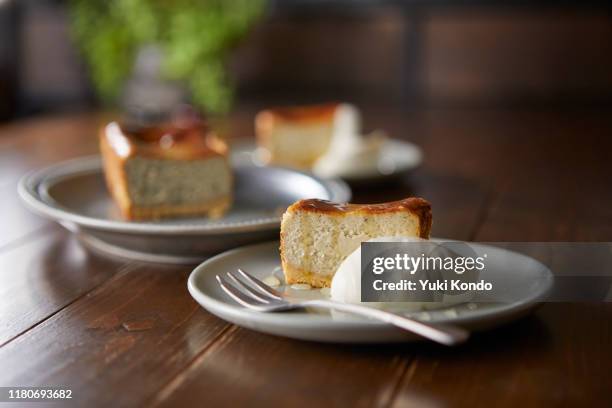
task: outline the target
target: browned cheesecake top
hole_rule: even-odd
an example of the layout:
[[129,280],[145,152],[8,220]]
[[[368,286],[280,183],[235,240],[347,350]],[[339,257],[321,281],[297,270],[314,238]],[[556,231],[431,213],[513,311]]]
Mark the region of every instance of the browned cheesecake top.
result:
[[424,199],[416,197],[410,197],[404,199],[390,202],[375,204],[365,204],[335,203],[330,201],[318,199],[309,199],[301,200],[291,205],[287,210],[288,212],[303,211],[342,215],[350,213],[377,214],[400,212],[407,211],[415,214],[419,219],[421,227],[421,237],[425,238],[429,237],[432,219],[430,203]]
[[337,103],[327,103],[325,104],[302,106],[292,106],[272,108],[262,111],[257,114],[256,121],[257,126],[265,128],[273,125],[277,122],[305,123],[312,122],[332,122],[336,110],[339,104]]
[[114,122],[107,125],[102,134],[116,154],[122,157],[126,157],[135,155],[156,158],[162,158],[182,160],[191,160],[227,154],[227,145],[212,132],[208,128],[203,121],[197,120],[191,121],[176,121],[164,123],[154,126],[131,129]]

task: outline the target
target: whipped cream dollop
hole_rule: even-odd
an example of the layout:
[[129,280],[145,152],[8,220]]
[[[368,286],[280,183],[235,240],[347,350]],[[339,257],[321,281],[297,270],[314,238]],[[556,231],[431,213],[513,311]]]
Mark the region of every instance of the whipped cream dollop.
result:
[[[348,303],[361,303],[361,245],[359,245],[340,265],[336,272],[332,281],[330,294],[332,299],[338,301]],[[365,242],[420,242],[422,239],[414,237],[383,237],[371,239]]]
[[[337,301],[347,303],[361,303],[361,246],[358,246],[340,265],[335,274],[331,284],[331,299]],[[427,302],[418,301],[410,302],[366,302],[368,306],[385,308],[390,309],[399,309],[407,311],[442,308],[470,301],[474,297],[474,293],[469,292],[458,295],[446,295],[440,296],[438,300]],[[382,237],[371,239],[365,242],[420,242],[427,241],[420,238],[395,236],[393,237]]]
[[361,135],[361,116],[359,111],[354,105],[344,103],[337,108],[334,117],[331,143],[327,151],[313,166],[314,173],[322,177],[347,176],[372,173],[377,170],[380,152],[386,136],[383,131],[375,131],[367,135]]

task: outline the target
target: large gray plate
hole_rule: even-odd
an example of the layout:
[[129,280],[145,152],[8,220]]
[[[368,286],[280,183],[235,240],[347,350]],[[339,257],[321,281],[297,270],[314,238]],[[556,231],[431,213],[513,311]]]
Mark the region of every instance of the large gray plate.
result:
[[297,200],[305,198],[319,198],[342,202],[350,200],[350,190],[343,182],[336,180],[321,180],[313,176],[289,169],[240,165],[235,166],[235,198],[231,210],[222,219],[212,220],[205,218],[185,218],[152,222],[126,222],[121,219],[104,183],[101,165],[100,156],[90,156],[65,162],[30,173],[23,177],[19,184],[19,195],[31,209],[44,216],[57,221],[70,230],[78,232],[84,241],[98,249],[120,256],[155,262],[186,263],[198,262],[210,255],[233,247],[278,237],[280,216],[287,206]]
[[[223,319],[243,327],[270,334],[305,340],[348,343],[367,343],[398,342],[420,340],[417,336],[399,329],[389,324],[339,313],[319,312],[312,310],[278,313],[262,313],[246,309],[229,298],[220,288],[214,276],[241,268],[262,279],[280,271],[279,245],[277,241],[248,246],[232,250],[216,256],[204,262],[193,271],[188,280],[188,289],[193,298],[210,312]],[[479,277],[487,281],[494,281],[503,287],[510,301],[503,303],[494,303],[484,297],[476,297],[469,303],[433,310],[407,312],[411,316],[433,322],[455,324],[476,331],[489,329],[517,319],[532,311],[543,299],[552,287],[553,279],[552,273],[547,267],[528,256],[493,246],[471,243],[470,247],[480,256],[489,254],[487,267]],[[296,291],[288,287],[278,288],[290,295],[303,298],[322,298],[326,296],[320,290]]]

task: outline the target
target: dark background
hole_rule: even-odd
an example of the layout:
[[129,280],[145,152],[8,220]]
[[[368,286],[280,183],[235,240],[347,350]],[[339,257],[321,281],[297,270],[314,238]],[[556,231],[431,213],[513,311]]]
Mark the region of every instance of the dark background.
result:
[[[578,109],[609,106],[612,101],[612,9],[605,2],[499,1],[375,1],[277,0],[270,3],[267,15],[233,53],[228,63],[238,86],[238,102],[258,104],[311,102],[329,99],[400,106],[407,108],[499,107],[562,108]],[[65,0],[0,0],[0,121],[47,112],[93,108],[96,102],[85,65],[71,41]]]

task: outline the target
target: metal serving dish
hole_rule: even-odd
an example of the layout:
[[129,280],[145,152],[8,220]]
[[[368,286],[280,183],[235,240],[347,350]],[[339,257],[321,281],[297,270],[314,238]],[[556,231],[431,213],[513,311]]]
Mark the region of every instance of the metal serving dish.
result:
[[56,221],[71,231],[78,233],[85,243],[98,249],[114,255],[146,261],[170,263],[195,263],[221,251],[251,243],[278,238],[281,213],[294,201],[305,198],[318,198],[341,202],[349,201],[351,194],[349,187],[341,180],[323,180],[308,174],[293,170],[275,167],[260,167],[242,164],[235,164],[235,181],[234,202],[229,212],[222,219],[212,220],[205,218],[184,218],[147,222],[129,222],[121,219],[104,183],[100,156],[90,156],[61,163],[25,175],[19,182],[19,194],[29,208],[41,215]]

